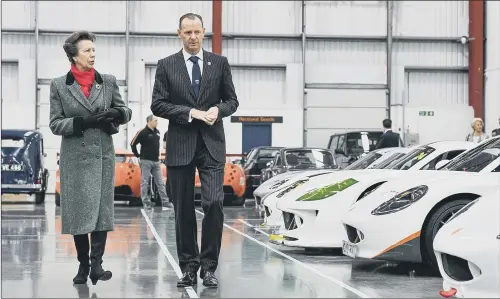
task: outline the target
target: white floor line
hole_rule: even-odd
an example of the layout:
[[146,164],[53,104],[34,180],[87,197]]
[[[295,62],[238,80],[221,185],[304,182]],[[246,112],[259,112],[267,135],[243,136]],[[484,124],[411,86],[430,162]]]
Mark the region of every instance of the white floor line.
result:
[[[141,209],[141,212],[145,219],[152,233],[161,249],[174,270],[177,276],[180,278],[182,277],[182,272],[179,266],[157,232],[151,221],[147,215],[144,209]],[[190,298],[199,298],[199,297],[192,287],[185,287],[185,289]]]
[[252,228],[256,231],[264,235],[269,236],[269,234],[253,225],[252,225],[249,223],[241,219],[239,219],[240,222]]
[[[275,249],[264,243],[236,229],[224,223],[225,227],[247,238],[268,249],[284,257],[297,264],[302,266],[307,269],[332,282],[363,298],[373,298],[367,295],[360,291],[352,287],[337,279],[327,275],[312,267],[280,251]],[[204,215],[204,213],[196,209],[194,210],[201,215]]]

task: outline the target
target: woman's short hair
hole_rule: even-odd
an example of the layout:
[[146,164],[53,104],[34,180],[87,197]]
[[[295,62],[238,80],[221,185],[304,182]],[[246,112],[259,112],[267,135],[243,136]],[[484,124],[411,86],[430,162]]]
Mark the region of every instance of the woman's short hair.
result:
[[78,52],[78,47],[77,45],[79,41],[84,40],[89,40],[93,42],[97,39],[96,38],[94,34],[88,31],[79,31],[72,33],[65,41],[63,48],[69,60],[73,65],[75,62],[73,59],[73,57],[77,56]]
[[484,123],[482,119],[480,118],[474,118],[471,124],[471,126],[474,130],[474,126],[477,121],[481,122],[484,126]]

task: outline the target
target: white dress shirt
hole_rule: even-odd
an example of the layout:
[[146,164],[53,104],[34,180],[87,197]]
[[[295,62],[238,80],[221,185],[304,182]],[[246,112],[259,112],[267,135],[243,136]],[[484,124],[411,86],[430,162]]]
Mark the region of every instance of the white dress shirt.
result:
[[[195,56],[199,57],[198,64],[200,68],[200,75],[204,74],[203,73],[203,51],[201,50],[195,55],[189,54],[183,47],[182,51],[185,62],[188,73],[189,74],[190,82],[192,82],[192,73],[193,63],[190,59],[191,56]],[[192,120],[192,108],[189,113],[189,117],[188,121],[191,122]]]

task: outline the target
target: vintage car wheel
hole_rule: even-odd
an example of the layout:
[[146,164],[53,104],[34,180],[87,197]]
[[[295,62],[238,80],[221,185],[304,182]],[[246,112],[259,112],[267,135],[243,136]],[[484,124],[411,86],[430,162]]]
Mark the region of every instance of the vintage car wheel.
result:
[[423,261],[429,264],[433,267],[437,267],[437,262],[433,247],[433,241],[439,229],[457,212],[466,205],[473,200],[467,199],[458,199],[446,203],[437,208],[435,211],[433,211],[424,227],[423,233],[422,235],[423,239],[422,250],[421,248]]
[[40,204],[44,202],[45,200],[45,193],[46,195],[45,191],[41,191],[43,192],[35,193],[35,202],[36,204]]
[[225,200],[225,203],[231,206],[243,206],[245,203],[246,198],[243,196],[244,197],[230,198],[229,200]]
[[55,202],[56,206],[60,206],[60,194],[56,192],[55,195]]

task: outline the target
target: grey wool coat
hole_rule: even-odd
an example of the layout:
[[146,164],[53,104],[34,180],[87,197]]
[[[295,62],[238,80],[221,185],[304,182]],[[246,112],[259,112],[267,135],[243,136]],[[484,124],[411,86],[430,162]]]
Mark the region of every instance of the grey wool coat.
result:
[[[116,133],[118,125],[127,123],[131,119],[132,111],[125,104],[120,95],[116,79],[113,75],[99,74],[96,70],[93,84],[88,98],[83,94],[71,71],[65,75],[52,80],[50,88],[50,119],[49,126],[53,134],[62,136],[60,151],[60,186],[62,229],[62,233],[74,235],[89,233],[93,231],[112,231],[114,227],[114,191],[115,169],[115,151],[113,143],[112,134]],[[121,118],[112,125],[82,130],[83,117],[102,112],[110,108],[115,108],[121,113]]]

